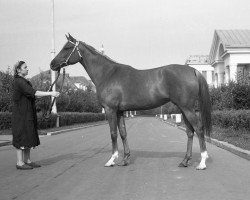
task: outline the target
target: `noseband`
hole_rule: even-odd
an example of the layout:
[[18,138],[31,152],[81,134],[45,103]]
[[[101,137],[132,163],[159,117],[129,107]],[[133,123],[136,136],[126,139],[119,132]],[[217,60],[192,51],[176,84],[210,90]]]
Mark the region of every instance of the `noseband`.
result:
[[75,43],[69,40],[69,42],[73,44],[74,46],[73,50],[71,52],[66,60],[62,63],[61,62],[61,67],[64,63],[67,67],[68,66],[68,62],[71,56],[76,49],[81,60],[82,58],[82,56],[79,49],[78,44],[79,46],[79,41],[75,41],[77,42]]

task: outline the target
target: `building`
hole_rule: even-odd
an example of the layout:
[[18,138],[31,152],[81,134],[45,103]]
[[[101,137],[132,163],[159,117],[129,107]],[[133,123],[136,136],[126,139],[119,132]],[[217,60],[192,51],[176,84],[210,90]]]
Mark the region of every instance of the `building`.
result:
[[78,89],[87,90],[88,87],[92,89],[94,91],[95,91],[95,87],[93,83],[91,82],[93,81],[88,80],[83,76],[72,76],[70,77],[68,76],[69,81],[75,85]]
[[185,64],[190,66],[191,67],[195,68],[197,70],[202,73],[202,74],[206,80],[209,86],[214,86],[214,68],[212,67],[211,66],[209,62],[209,56],[207,55],[192,55],[186,60]]
[[[68,90],[74,90],[81,89],[85,91],[88,88],[95,92],[96,90],[95,86],[92,82],[91,80],[87,80],[84,76],[69,76],[68,72],[67,74],[66,72],[63,86],[64,88]],[[31,82],[35,84],[33,85],[36,87],[49,86],[51,83],[51,74],[50,76],[51,70],[46,70],[48,71],[44,71],[36,75],[31,78]],[[57,84],[60,88],[62,81],[62,74],[61,74],[57,82]]]
[[223,84],[227,84],[231,81],[238,81],[243,78],[250,77],[250,30],[215,30],[211,47],[209,57],[209,61],[214,70],[215,77],[214,80],[215,88]]

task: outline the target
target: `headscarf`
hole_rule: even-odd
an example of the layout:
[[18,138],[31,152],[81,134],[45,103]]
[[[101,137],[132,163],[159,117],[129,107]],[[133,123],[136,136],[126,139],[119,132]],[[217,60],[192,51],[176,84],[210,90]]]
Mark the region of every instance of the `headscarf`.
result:
[[20,67],[26,62],[22,61],[18,61],[14,66],[14,71],[13,69],[14,73],[14,77],[18,76],[18,69],[22,68]]

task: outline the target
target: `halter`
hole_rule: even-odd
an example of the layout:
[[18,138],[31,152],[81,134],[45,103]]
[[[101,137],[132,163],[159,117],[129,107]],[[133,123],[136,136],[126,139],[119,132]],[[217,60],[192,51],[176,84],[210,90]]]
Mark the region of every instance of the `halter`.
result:
[[80,52],[78,45],[79,45],[79,41],[75,41],[77,42],[75,43],[69,40],[69,42],[73,44],[74,46],[73,50],[71,52],[65,62],[64,61],[61,65],[62,67],[62,64],[66,64],[64,65],[68,66],[68,62],[71,56],[75,50],[76,49],[81,60],[83,58]]

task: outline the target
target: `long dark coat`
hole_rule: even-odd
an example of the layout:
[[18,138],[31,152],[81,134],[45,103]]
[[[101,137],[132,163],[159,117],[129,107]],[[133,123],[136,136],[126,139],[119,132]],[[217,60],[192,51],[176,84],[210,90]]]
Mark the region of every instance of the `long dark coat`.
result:
[[40,142],[38,135],[37,126],[37,119],[35,103],[35,94],[36,90],[34,90],[30,82],[24,78],[20,76],[15,76],[13,83],[13,98],[12,121],[12,127],[13,141],[12,143],[14,147],[18,148],[18,149],[22,147],[27,148],[38,146]]

